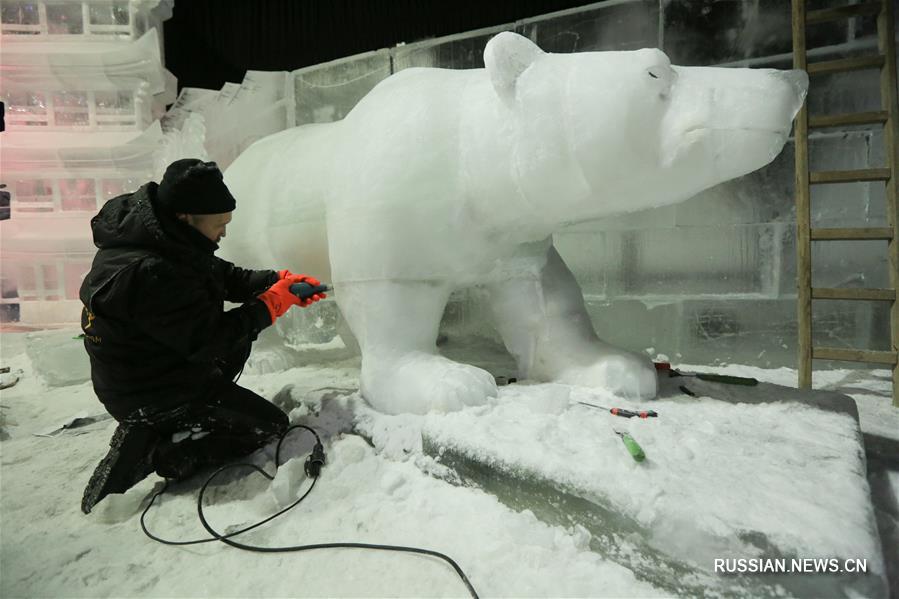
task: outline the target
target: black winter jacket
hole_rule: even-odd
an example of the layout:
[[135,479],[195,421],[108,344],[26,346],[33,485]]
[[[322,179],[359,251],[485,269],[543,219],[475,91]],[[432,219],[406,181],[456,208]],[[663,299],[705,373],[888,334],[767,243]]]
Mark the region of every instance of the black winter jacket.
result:
[[[141,408],[167,409],[189,402],[208,399],[227,381],[217,364],[238,351],[247,351],[261,330],[272,323],[268,308],[255,297],[278,280],[278,274],[270,270],[256,271],[242,269],[212,255],[219,246],[188,225],[172,217],[161,216],[155,208],[157,184],[151,182],[135,192],[110,199],[91,221],[94,243],[99,249],[80,289],[85,347],[90,357],[92,380],[95,392],[111,415],[120,421]],[[244,304],[224,312],[224,300]]]

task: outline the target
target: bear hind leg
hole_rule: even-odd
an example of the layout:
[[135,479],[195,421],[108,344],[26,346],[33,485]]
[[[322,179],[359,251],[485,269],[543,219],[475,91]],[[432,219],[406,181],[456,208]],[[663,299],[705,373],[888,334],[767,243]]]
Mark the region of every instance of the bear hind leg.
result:
[[583,386],[602,388],[624,397],[639,399],[655,398],[657,390],[657,377],[651,361],[644,357],[613,346],[601,340],[596,334],[584,304],[582,292],[572,273],[554,248],[550,246],[543,269],[531,278],[518,278],[490,285],[491,306],[498,328],[507,348],[517,360],[521,377],[535,380],[554,381]]

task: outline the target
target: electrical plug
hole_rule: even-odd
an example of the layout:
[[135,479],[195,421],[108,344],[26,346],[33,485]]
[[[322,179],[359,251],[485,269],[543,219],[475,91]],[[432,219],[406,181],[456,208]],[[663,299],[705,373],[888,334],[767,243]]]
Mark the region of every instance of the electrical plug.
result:
[[325,462],[325,456],[322,444],[317,442],[314,446],[310,455],[305,462],[304,469],[308,477],[318,477]]

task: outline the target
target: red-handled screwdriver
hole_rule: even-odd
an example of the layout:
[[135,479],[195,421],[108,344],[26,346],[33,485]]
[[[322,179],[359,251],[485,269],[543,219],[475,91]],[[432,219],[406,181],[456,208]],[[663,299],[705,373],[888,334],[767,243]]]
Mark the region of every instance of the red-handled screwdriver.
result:
[[577,402],[583,405],[599,409],[603,409],[616,416],[628,418],[637,417],[644,419],[652,417],[658,417],[658,414],[654,410],[638,411],[634,411],[618,408],[609,408],[585,402]]

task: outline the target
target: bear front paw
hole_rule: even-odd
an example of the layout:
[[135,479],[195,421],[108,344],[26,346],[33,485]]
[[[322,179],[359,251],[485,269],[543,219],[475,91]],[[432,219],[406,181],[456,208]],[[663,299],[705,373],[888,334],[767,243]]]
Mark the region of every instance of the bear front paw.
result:
[[647,400],[656,398],[658,383],[657,374],[654,366],[650,360],[631,354],[615,354],[601,357],[586,367],[574,367],[564,370],[556,380],[569,384],[603,389],[623,398],[638,400]]

